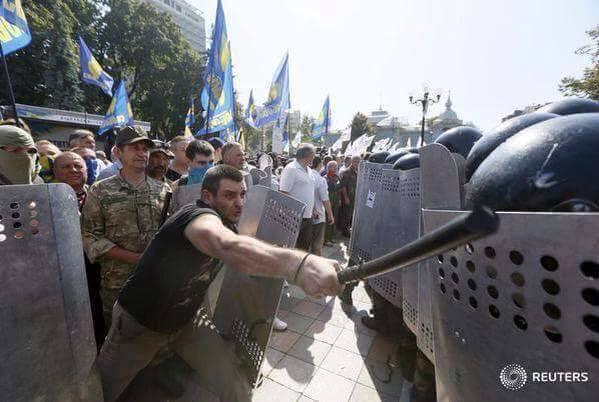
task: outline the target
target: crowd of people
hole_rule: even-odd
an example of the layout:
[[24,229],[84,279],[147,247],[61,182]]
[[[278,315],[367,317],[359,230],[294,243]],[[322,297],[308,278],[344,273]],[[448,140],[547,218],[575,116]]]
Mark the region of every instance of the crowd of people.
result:
[[[170,194],[180,186],[201,184],[203,208],[217,211],[226,228],[232,229],[241,214],[247,185],[253,185],[251,172],[259,163],[261,153],[250,159],[240,144],[215,138],[202,140],[177,135],[168,143],[151,140],[141,128],[127,126],[115,132],[115,143],[108,158],[104,152],[96,149],[95,135],[90,131],[78,128],[69,136],[69,150],[61,150],[49,140],[35,141],[24,121],[17,125],[14,121],[3,121],[0,127],[0,185],[56,183],[64,183],[71,187],[77,196],[86,269],[95,332],[103,381],[114,385],[104,386],[110,400],[117,397],[139,369],[149,362],[144,360],[124,377],[115,378],[112,372],[115,367],[110,346],[119,341],[114,329],[115,318],[120,326],[130,313],[146,327],[162,333],[164,328],[154,328],[153,324],[142,320],[151,312],[140,313],[140,304],[124,291],[141,273],[146,253],[158,254],[151,246],[169,226],[174,226],[179,215],[169,207]],[[305,254],[292,254],[288,263],[279,255],[276,265],[297,265],[292,262],[299,258],[299,266],[293,276],[283,275],[289,282],[298,284],[313,295],[338,294],[341,289],[333,273],[340,268],[336,261],[320,258],[323,247],[334,245],[337,232],[349,238],[360,157],[326,155],[311,144],[302,144],[293,156],[270,153],[273,174],[271,187],[302,202],[305,208],[297,245]],[[184,234],[192,245],[209,257],[219,257],[226,262],[231,250],[217,250],[224,245],[197,245],[186,229]],[[150,287],[162,282],[174,282],[163,275],[159,280],[139,279],[140,283]],[[322,281],[314,282],[313,276],[323,276],[336,283],[325,289]],[[271,266],[265,275],[280,276],[291,268],[283,267],[273,272]],[[288,325],[276,318],[273,329],[283,332]],[[180,257],[171,254],[161,263],[177,262]],[[255,262],[254,271],[261,272],[268,268],[258,267],[265,256]],[[253,254],[269,251],[267,244],[262,244],[262,250],[252,249]],[[237,185],[223,190],[220,180]],[[251,265],[246,253],[243,265]],[[220,199],[220,190],[229,191]],[[315,268],[301,270],[304,264]],[[192,211],[204,210],[197,205]],[[306,278],[297,275],[306,271]],[[204,297],[205,288],[198,292]],[[165,296],[158,291],[155,297]],[[322,268],[332,269],[332,274]],[[116,307],[126,303],[125,308]]]

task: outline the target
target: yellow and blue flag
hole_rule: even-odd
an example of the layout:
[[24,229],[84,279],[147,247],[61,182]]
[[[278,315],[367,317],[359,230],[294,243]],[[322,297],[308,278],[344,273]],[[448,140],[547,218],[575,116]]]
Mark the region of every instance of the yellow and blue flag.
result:
[[187,137],[192,137],[193,135],[191,130],[194,123],[195,123],[194,108],[195,110],[193,98],[191,98],[190,101],[190,106],[187,113],[185,120],[185,129],[184,136]]
[[80,57],[81,75],[83,81],[89,84],[99,86],[105,94],[109,96],[113,95],[112,90],[114,83],[113,78],[104,71],[93,55],[83,39],[79,36]]
[[205,120],[204,127],[195,134],[202,135],[217,132],[221,132],[221,138],[235,131],[234,112],[234,99],[231,49],[227,34],[226,23],[222,3],[218,0],[217,12],[209,58],[204,79],[205,84],[200,97],[202,107],[205,112]]
[[255,106],[253,94],[253,90],[251,90],[245,117],[246,121],[251,127],[256,128],[256,121],[258,117],[257,111]]
[[21,0],[1,0],[0,9],[0,43],[4,56],[12,53],[28,45],[31,41],[31,35],[26,18],[25,12],[22,7]]
[[331,115],[330,106],[330,101],[329,97],[327,97],[324,104],[319,116],[313,124],[312,129],[312,140],[315,141],[319,140],[322,136],[327,134],[330,127],[330,119]]
[[285,121],[282,128],[282,142],[283,144],[287,144],[289,141],[289,113],[286,113]]
[[277,69],[270,87],[268,99],[264,104],[256,123],[257,128],[272,122],[278,122],[282,119],[282,114],[291,107],[290,101],[289,80],[288,55],[287,53]]
[[133,115],[126,90],[124,81],[121,81],[112,99],[111,103],[98,132],[100,135],[109,130],[116,127],[121,127],[127,125],[132,125],[134,121]]

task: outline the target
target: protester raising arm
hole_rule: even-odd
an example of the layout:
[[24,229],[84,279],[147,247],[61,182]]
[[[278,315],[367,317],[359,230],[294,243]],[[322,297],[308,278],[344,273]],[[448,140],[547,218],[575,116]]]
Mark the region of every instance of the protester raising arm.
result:
[[247,274],[283,278],[301,287],[310,296],[337,295],[342,289],[337,279],[336,271],[340,270],[340,265],[337,261],[311,255],[304,259],[307,254],[301,251],[276,247],[250,237],[236,234],[224,226],[218,217],[206,214],[196,219],[188,225],[185,231],[186,238],[199,250],[206,254],[223,261],[226,265],[231,267]]

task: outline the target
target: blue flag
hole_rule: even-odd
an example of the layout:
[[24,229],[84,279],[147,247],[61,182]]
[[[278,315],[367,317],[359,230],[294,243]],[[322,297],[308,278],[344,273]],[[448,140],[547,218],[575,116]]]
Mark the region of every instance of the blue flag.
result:
[[190,100],[190,106],[187,113],[185,120],[185,137],[192,137],[193,135],[191,129],[194,123],[195,123],[194,108],[194,102],[192,97]]
[[289,113],[287,113],[286,116],[285,121],[282,128],[282,142],[283,144],[287,144],[289,141]]
[[327,97],[317,120],[313,123],[312,130],[312,140],[319,140],[322,136],[327,134],[330,127],[330,101],[329,97]]
[[287,53],[276,71],[269,91],[268,99],[264,104],[260,114],[256,123],[257,128],[263,126],[271,122],[278,122],[281,118],[283,113],[291,107],[290,103],[289,80],[288,57]]
[[83,81],[89,84],[99,86],[105,94],[109,96],[113,95],[112,90],[114,83],[113,78],[104,71],[93,55],[83,39],[79,35],[80,58],[81,76]]
[[258,117],[254,101],[253,92],[253,90],[251,90],[247,108],[246,110],[246,114],[245,119],[246,121],[251,127],[256,128],[256,121]]
[[213,34],[213,38],[204,80],[205,84],[200,97],[202,106],[206,116],[204,126],[196,135],[203,135],[217,132],[221,132],[221,138],[229,137],[235,130],[234,114],[233,78],[230,43],[227,34],[226,23],[221,1],[218,0],[216,19]]
[[31,41],[31,34],[27,23],[26,16],[21,4],[21,0],[2,0],[0,7],[0,42],[4,55],[12,53],[28,45]]
[[103,120],[100,128],[98,134],[102,134],[110,129],[127,125],[132,125],[134,121],[132,112],[124,82],[125,81],[121,81],[114,95],[108,110]]

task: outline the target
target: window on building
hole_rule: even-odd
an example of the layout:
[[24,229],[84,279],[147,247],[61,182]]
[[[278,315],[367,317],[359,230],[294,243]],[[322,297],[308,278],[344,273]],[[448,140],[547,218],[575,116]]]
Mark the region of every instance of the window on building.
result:
[[178,3],[176,6],[176,10],[179,12],[183,11],[181,9],[181,7]]

